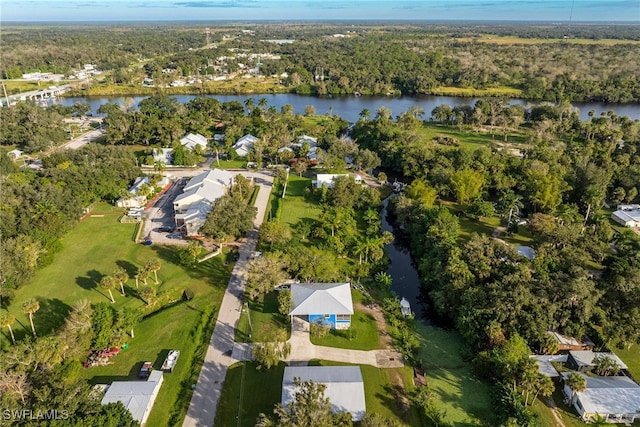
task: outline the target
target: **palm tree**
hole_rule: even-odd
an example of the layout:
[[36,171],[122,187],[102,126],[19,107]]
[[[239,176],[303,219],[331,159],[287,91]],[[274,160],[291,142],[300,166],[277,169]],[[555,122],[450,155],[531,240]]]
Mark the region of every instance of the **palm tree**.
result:
[[124,268],[120,267],[119,267],[112,275],[115,281],[119,284],[121,288],[121,292],[122,296],[125,296],[124,283],[126,283],[129,279],[128,273],[127,272]]
[[154,273],[155,282],[156,286],[159,282],[157,276],[157,271],[161,268],[161,264],[159,260],[157,258],[153,258],[153,259],[148,260],[145,266],[145,269],[149,271]]
[[139,268],[137,273],[135,277],[136,277],[136,285],[138,281],[139,280],[140,280],[145,284],[143,285],[148,285],[147,281],[149,273],[147,266],[144,267],[140,268]]
[[111,303],[115,303],[115,301],[112,293],[112,289],[115,288],[116,282],[112,276],[104,276],[100,281],[99,286],[103,289],[108,291],[111,299]]
[[9,330],[12,341],[15,346],[16,342],[12,329],[11,325],[13,324],[15,320],[15,316],[12,314],[4,312],[0,314],[0,327],[7,327]]
[[587,383],[586,378],[582,375],[576,372],[572,372],[567,376],[565,380],[565,384],[570,388],[572,392],[570,404],[574,406],[577,395],[577,393],[586,390]]
[[37,312],[41,308],[39,303],[36,299],[32,298],[23,303],[22,307],[24,314],[29,314],[29,318],[32,330],[33,336],[37,337],[33,321],[33,313]]
[[360,112],[359,116],[362,120],[367,121],[370,117],[371,115],[370,110],[365,108]]

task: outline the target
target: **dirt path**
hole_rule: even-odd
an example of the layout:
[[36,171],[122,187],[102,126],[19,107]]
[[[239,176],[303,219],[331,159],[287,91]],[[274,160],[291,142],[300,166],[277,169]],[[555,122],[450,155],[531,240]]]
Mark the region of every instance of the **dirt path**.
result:
[[556,421],[555,427],[559,427],[567,427],[566,426],[557,411],[557,406],[554,401],[552,397],[548,396],[549,397],[543,397],[542,399],[545,404],[549,407],[553,416]]
[[382,349],[391,349],[393,348],[391,336],[388,334],[387,329],[386,321],[382,312],[382,308],[377,304],[374,303],[365,305],[359,303],[354,304],[354,309],[362,311],[372,315],[376,322],[377,327],[379,334],[379,341]]

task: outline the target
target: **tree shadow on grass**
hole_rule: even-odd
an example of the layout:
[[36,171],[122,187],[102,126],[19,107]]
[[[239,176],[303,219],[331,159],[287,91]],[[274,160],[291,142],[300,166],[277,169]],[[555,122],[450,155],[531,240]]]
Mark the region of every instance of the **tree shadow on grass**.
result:
[[86,290],[93,290],[93,289],[97,290],[99,282],[106,275],[96,270],[91,270],[86,273],[86,276],[80,276],[76,278],[76,283],[82,288]]
[[409,411],[411,406],[409,399],[403,388],[397,385],[392,385],[388,384],[383,386],[382,391],[376,393],[376,397],[380,402],[397,416],[402,419],[403,419]]
[[118,265],[118,267],[123,268],[127,273],[130,279],[134,279],[134,278],[138,271],[138,267],[131,263],[125,260],[120,260],[116,261],[116,265]]
[[59,329],[64,323],[66,317],[71,310],[71,306],[56,298],[52,299],[39,299],[40,308],[37,312],[33,314],[33,321],[36,332],[40,337],[48,334],[52,331]]

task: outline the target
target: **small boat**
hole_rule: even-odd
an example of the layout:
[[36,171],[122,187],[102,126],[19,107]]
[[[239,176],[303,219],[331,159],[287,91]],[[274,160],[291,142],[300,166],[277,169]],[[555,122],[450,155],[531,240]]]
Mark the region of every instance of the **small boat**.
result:
[[401,310],[402,315],[406,317],[411,316],[412,314],[410,304],[407,299],[403,297],[400,302]]
[[176,364],[180,354],[180,350],[171,350],[167,356],[161,368],[162,371],[171,373]]

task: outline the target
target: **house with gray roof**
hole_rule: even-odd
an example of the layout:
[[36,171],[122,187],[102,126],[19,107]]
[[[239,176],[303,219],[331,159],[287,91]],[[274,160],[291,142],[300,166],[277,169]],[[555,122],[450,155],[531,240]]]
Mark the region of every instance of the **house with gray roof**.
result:
[[234,175],[230,172],[223,170],[215,169],[193,177],[183,188],[183,193],[176,197],[173,203],[175,215],[176,227],[184,230],[189,236],[198,235],[199,231],[212,207],[214,201],[226,194],[233,183]]
[[[640,418],[640,386],[629,377],[623,376],[596,377],[580,373],[586,380],[586,390],[574,394],[570,387],[565,383],[563,391],[568,401],[572,403],[583,421],[588,422],[599,417],[610,423],[624,423],[629,425]],[[562,373],[562,377],[565,381],[570,373]]]
[[594,359],[598,356],[608,356],[617,363],[621,370],[626,370],[627,366],[618,356],[613,353],[607,352],[595,352],[588,350],[583,351],[569,351],[569,356],[567,362],[570,367],[578,371],[585,372],[591,371],[595,366]]
[[286,408],[287,404],[295,400],[295,396],[298,390],[294,382],[295,377],[302,382],[312,381],[316,383],[325,385],[325,396],[329,399],[332,413],[350,412],[353,422],[362,420],[366,412],[366,408],[363,377],[359,366],[306,366],[302,367],[286,367],[284,372],[282,390],[281,403]]
[[115,381],[106,388],[105,394],[100,403],[106,405],[110,403],[114,403],[121,402],[126,409],[130,411],[134,419],[144,426],[150,413],[163,381],[163,375],[162,371],[152,371],[146,381]]
[[243,158],[247,156],[252,150],[254,145],[258,138],[252,135],[248,134],[240,138],[239,138],[233,146],[238,156]]
[[307,317],[309,322],[317,324],[326,325],[334,329],[349,329],[351,322],[351,317],[354,313],[352,300],[350,283],[291,283],[292,309],[289,314],[291,316],[300,316]]
[[202,135],[198,134],[191,134],[191,133],[180,139],[180,143],[185,147],[192,151],[199,147],[204,151],[207,147],[207,138]]

